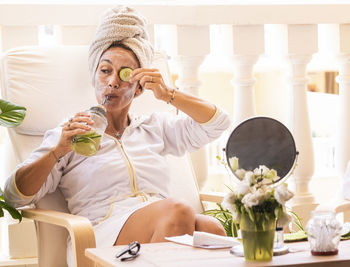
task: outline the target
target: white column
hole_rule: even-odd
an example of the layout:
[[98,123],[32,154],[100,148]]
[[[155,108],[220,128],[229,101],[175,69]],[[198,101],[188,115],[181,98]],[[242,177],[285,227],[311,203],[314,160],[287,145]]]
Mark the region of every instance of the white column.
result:
[[[210,52],[209,26],[195,26],[179,25],[177,28],[177,55],[175,58],[178,70],[178,80],[175,82],[179,89],[190,93],[199,97],[199,87],[201,84],[198,77],[199,72],[199,68],[205,57]],[[191,154],[194,169],[197,177],[197,181],[200,189],[204,186],[208,176],[208,157],[207,148],[204,147],[198,151]]]
[[297,165],[293,173],[295,191],[295,195],[291,202],[292,207],[303,220],[304,224],[309,220],[310,212],[316,205],[314,198],[309,189],[309,184],[314,172],[314,160],[313,149],[310,126],[306,94],[306,89],[308,80],[306,76],[306,67],[311,59],[312,54],[316,53],[318,48],[317,43],[317,25],[288,25],[288,51],[290,83],[290,97],[291,101],[289,115],[289,127],[295,140],[297,149],[299,153]]
[[202,84],[198,77],[199,73],[199,68],[203,61],[206,56],[186,56],[180,55],[176,57],[176,62],[178,66],[178,78],[176,81],[176,86],[181,90],[183,90],[199,97],[199,86]]
[[350,24],[339,25],[339,53],[338,57],[339,67],[339,75],[336,80],[339,84],[339,102],[338,109],[339,115],[338,119],[336,144],[335,163],[338,176],[343,179],[347,164],[350,159]]
[[234,74],[234,78],[232,82],[234,86],[233,126],[237,126],[242,121],[250,117],[254,116],[256,112],[255,109],[254,88],[255,80],[253,76],[253,68],[259,57],[259,55],[264,53],[264,25],[255,25],[249,26],[243,25],[245,26],[233,26],[233,52]]

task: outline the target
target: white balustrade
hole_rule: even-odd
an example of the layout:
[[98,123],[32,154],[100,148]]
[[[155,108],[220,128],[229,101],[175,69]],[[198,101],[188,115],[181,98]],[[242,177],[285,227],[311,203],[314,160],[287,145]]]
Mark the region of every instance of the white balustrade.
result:
[[234,97],[233,126],[235,126],[244,120],[255,115],[256,111],[255,109],[254,88],[255,80],[253,76],[253,69],[260,55],[264,53],[264,25],[256,25],[248,26],[244,25],[242,26],[233,26],[233,51],[234,73],[233,86],[234,84]]

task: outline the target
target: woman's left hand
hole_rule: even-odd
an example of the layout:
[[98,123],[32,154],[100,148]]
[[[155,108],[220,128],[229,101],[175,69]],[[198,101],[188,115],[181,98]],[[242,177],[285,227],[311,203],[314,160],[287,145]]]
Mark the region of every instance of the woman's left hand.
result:
[[160,70],[154,69],[139,68],[132,71],[129,82],[139,82],[141,86],[145,89],[152,90],[154,95],[157,99],[162,100],[169,104],[171,104],[175,107],[188,115],[192,118],[199,123],[204,123],[209,121],[214,115],[216,111],[215,105],[183,91],[176,90],[165,85],[162,76],[159,71]]
[[145,89],[152,90],[154,95],[157,99],[162,100],[167,102],[169,99],[169,95],[171,95],[171,89],[166,86],[164,82],[161,74],[158,69],[154,69],[138,68],[139,69],[135,69],[131,75],[129,82],[136,82],[138,81],[143,89]]

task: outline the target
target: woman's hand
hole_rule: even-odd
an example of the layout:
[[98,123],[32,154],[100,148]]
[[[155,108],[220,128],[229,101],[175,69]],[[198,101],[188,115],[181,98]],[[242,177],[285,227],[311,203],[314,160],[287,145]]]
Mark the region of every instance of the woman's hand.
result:
[[160,73],[157,69],[152,69],[138,68],[133,71],[130,78],[129,82],[139,82],[142,87],[146,89],[152,90],[156,98],[164,101],[169,104],[171,104],[178,109],[185,113],[191,117],[199,123],[204,123],[209,121],[214,115],[216,111],[216,106],[206,101],[195,96],[180,90],[173,89],[166,86]]
[[158,69],[154,69],[138,68],[133,71],[130,78],[129,82],[139,82],[142,88],[150,90],[152,90],[154,95],[157,99],[162,100],[167,102],[170,100],[171,96],[172,89],[168,88],[165,84],[163,80],[162,76]]
[[67,153],[72,150],[71,145],[71,141],[74,136],[78,134],[83,134],[91,130],[91,126],[94,122],[90,117],[89,113],[85,112],[79,112],[73,117],[68,121],[64,123],[62,130],[60,139],[57,145],[54,149],[55,150],[55,154],[57,157],[61,157],[65,155]]

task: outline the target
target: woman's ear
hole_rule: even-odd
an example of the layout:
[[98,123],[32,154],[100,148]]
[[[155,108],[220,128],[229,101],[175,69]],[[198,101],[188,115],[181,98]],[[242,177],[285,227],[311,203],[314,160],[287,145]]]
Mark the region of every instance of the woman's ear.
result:
[[139,84],[141,83],[138,83],[135,91],[134,97],[136,97],[142,94],[143,93],[143,89],[141,85]]

